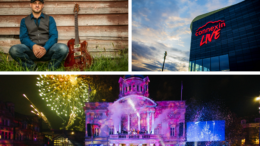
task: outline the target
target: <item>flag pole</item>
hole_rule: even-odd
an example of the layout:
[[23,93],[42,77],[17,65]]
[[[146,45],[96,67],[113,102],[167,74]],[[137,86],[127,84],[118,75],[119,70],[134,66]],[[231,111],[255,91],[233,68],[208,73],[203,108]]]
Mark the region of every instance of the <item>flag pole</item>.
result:
[[181,81],[181,100],[182,102],[182,97],[183,85],[183,81]]

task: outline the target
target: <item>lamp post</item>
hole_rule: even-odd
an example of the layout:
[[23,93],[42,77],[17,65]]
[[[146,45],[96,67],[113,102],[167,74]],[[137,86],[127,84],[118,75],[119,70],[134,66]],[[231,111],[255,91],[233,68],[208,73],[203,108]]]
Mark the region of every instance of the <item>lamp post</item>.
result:
[[165,51],[164,56],[164,60],[162,70],[163,72],[165,61],[167,55],[167,51]]
[[[256,97],[256,100],[259,101],[259,115],[260,113],[260,97]],[[259,146],[260,146],[260,122],[258,126],[259,126],[259,137],[258,142],[259,140]]]

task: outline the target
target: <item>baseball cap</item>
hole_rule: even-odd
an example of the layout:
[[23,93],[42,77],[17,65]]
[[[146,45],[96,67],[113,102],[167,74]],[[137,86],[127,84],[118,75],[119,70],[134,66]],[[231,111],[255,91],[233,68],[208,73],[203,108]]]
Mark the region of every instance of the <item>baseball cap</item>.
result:
[[43,3],[44,3],[44,0],[31,0],[31,4],[32,3],[36,1],[39,1]]

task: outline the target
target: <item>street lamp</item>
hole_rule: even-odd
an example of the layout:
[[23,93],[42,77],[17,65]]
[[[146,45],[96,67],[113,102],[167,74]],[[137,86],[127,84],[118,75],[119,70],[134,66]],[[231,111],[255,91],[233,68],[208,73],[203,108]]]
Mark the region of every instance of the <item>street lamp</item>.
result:
[[[258,107],[259,111],[259,115],[260,113],[260,97],[256,97],[256,99],[254,100],[259,101],[259,109]],[[260,146],[260,124],[258,125],[259,127],[259,137],[258,142],[259,140],[259,146]]]
[[163,72],[165,61],[167,55],[167,51],[165,51],[164,56],[164,60],[162,70]]

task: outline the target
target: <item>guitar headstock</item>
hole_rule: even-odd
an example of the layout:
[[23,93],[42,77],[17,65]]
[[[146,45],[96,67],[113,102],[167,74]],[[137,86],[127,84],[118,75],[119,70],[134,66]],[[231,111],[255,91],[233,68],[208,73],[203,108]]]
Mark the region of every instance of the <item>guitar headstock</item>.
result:
[[74,11],[74,13],[78,13],[80,9],[79,6],[79,4],[75,4]]

